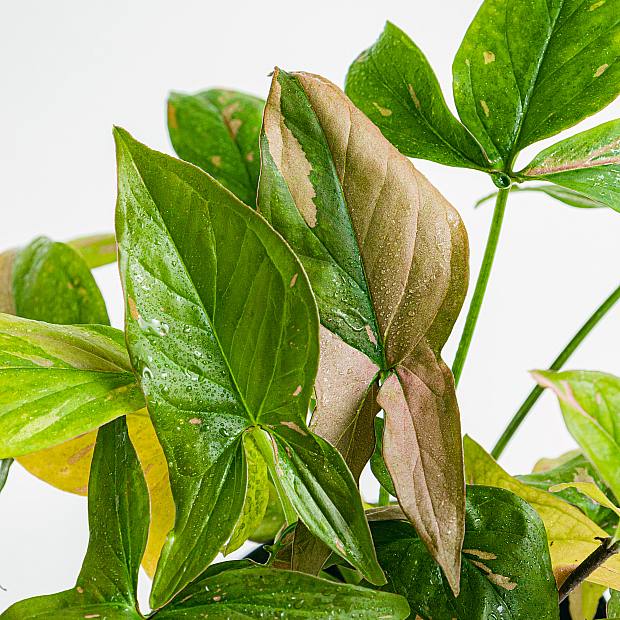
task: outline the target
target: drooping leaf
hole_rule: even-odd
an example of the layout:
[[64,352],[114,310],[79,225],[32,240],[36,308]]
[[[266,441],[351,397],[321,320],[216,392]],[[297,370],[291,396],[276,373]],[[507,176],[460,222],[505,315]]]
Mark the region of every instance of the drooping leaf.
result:
[[[555,485],[586,482],[593,483],[606,494],[612,494],[594,467],[581,453],[577,452],[558,464],[550,462],[550,467],[542,469],[542,464],[537,464],[534,473],[522,476],[515,476],[518,480],[539,489],[548,490]],[[560,491],[554,488],[554,493],[566,501],[576,506],[587,516],[605,530],[612,533],[618,520],[613,511],[590,499],[572,487],[566,487]]]
[[392,496],[396,497],[396,492],[388,470],[383,459],[382,452],[384,428],[384,419],[376,417],[375,420],[375,438],[376,436],[375,450],[370,460],[371,470],[383,488],[387,490]]
[[[451,379],[446,376],[439,354],[460,309],[467,284],[467,238],[458,214],[413,166],[410,161],[396,150],[337,87],[320,77],[302,73],[289,74],[276,70],[265,112],[261,151],[262,163],[258,208],[291,245],[300,258],[313,285],[324,330],[313,428],[332,441],[345,429],[366,428],[366,437],[357,437],[349,450],[338,445],[354,468],[371,456],[374,446],[372,419],[377,410],[372,398],[365,408],[367,391],[380,370],[390,371],[405,364],[420,374],[420,383],[439,388],[436,402],[415,422],[426,431],[405,439],[399,447],[419,451],[428,477],[427,492],[449,509],[436,514],[424,499],[421,506],[425,521],[450,538],[449,549],[436,552],[457,590],[459,549],[462,538],[464,507],[460,431],[448,436],[427,431],[441,423],[456,429],[459,424]],[[394,484],[401,500],[413,494],[412,480],[403,478]],[[336,417],[321,401],[321,391],[340,399]],[[445,541],[425,536],[426,543],[436,551]],[[427,530],[417,512],[409,514],[426,536]],[[414,406],[427,396],[422,390],[410,395]],[[424,457],[433,452],[438,460],[431,469]],[[446,445],[433,444],[441,438]],[[448,488],[455,494],[445,497]]]
[[562,372],[544,371],[534,371],[533,376],[542,387],[549,388],[557,395],[566,426],[587,457],[592,462],[607,484],[616,498],[620,497],[620,378],[604,373],[589,371],[566,371]]
[[559,142],[541,152],[533,160],[520,174],[525,178],[533,178],[550,181],[587,197],[620,212],[620,120],[614,120],[577,134]]
[[527,503],[515,495],[502,489],[480,486],[469,486],[467,493],[466,530],[464,541],[460,596],[455,598],[448,584],[412,526],[404,521],[382,520],[372,521],[371,527],[380,562],[389,580],[384,589],[403,595],[408,600],[413,617],[425,620],[512,620],[518,618],[536,618],[542,620],[553,620],[559,618],[557,591],[551,567],[544,527],[538,516]]
[[136,384],[130,367],[122,333],[112,328],[103,326],[60,326],[0,314],[0,458],[13,457],[48,448],[92,430],[119,416],[139,410],[144,406],[144,398]]
[[432,160],[443,164],[478,169],[486,168],[488,163],[480,147],[468,131],[452,114],[446,104],[437,79],[427,59],[411,39],[394,24],[388,22],[378,40],[358,57],[349,70],[346,81],[346,93],[359,108],[379,127],[386,138],[407,156]]
[[511,0],[485,0],[466,33],[453,65],[454,97],[461,119],[483,146],[490,159],[500,165],[510,165],[515,154],[529,144],[556,134],[598,111],[615,99],[620,91],[620,65],[617,61],[620,50],[620,0],[593,0],[589,3],[578,0],[532,0],[524,3]]
[[[483,448],[470,438],[466,436],[464,441],[467,482],[503,488],[513,492],[531,505],[541,517],[546,529],[553,569],[557,582],[562,582],[567,575],[593,551],[600,546],[599,538],[607,538],[607,533],[576,508],[553,494],[527,485],[517,480],[504,471]],[[589,581],[608,587],[616,588],[620,587],[620,557],[615,555],[608,560],[589,577]]]
[[[570,206],[580,208],[602,208],[608,206],[600,202],[596,201],[570,189],[549,184],[538,186],[524,185],[526,186],[513,185],[509,191],[516,193],[538,192],[546,194],[551,197]],[[476,208],[487,202],[495,199],[498,192],[494,192],[485,196],[476,202],[474,206]]]
[[78,253],[68,245],[52,241],[44,237],[39,237],[25,247],[17,251],[14,260],[12,274],[12,293],[14,297],[15,314],[21,317],[60,324],[79,323],[88,323],[109,324],[104,300],[87,265]]
[[117,226],[121,271],[127,298],[127,337],[134,368],[139,372],[154,425],[169,463],[171,485],[176,507],[176,522],[164,547],[155,578],[151,597],[154,608],[161,605],[204,570],[230,535],[241,511],[246,485],[240,436],[250,426],[289,424],[304,426],[318,361],[318,324],[315,301],[304,273],[293,253],[263,219],[197,168],[145,148],[120,129],[116,131],[119,171]]
[[170,137],[175,150],[181,158],[200,167],[221,183],[247,205],[254,207],[256,203],[256,194],[260,167],[259,150],[259,138],[264,101],[250,95],[230,90],[212,89],[192,95],[179,93],[171,93],[168,102],[168,125]]
[[148,492],[137,457],[129,439],[124,419],[120,418],[99,429],[89,485],[89,522],[90,536],[88,549],[75,588],[60,593],[28,599],[15,604],[0,616],[4,620],[29,620],[49,618],[69,619],[96,618],[136,620],[142,617],[138,611],[136,589],[141,558],[146,544],[149,515]]
[[92,269],[115,262],[117,258],[116,240],[114,234],[100,234],[77,238],[68,242],[68,245],[77,250],[82,257],[89,268]]
[[227,620],[231,618],[281,618],[287,620],[314,618],[374,620],[378,618],[396,620],[409,618],[409,608],[405,599],[401,596],[346,584],[342,584],[296,572],[256,566],[229,570],[221,569],[215,574],[199,580],[187,588],[163,610],[154,616],[159,620],[184,618],[193,619],[206,618],[217,620]]

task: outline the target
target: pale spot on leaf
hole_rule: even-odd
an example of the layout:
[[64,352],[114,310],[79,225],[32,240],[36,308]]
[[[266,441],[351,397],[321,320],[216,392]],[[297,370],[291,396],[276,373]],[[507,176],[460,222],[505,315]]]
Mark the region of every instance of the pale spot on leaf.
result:
[[169,101],[167,109],[168,126],[172,129],[178,129],[178,123],[176,113],[176,109]]
[[214,166],[219,167],[221,166],[222,160],[221,156],[212,156],[210,159],[211,162]]
[[299,384],[293,393],[293,396],[297,396],[301,393],[302,389],[302,386],[300,385]]
[[251,151],[246,154],[246,160],[249,162],[253,162],[254,160],[254,153]]
[[483,110],[486,117],[488,118],[490,115],[490,111],[488,106],[485,100],[480,100],[480,104]]
[[510,591],[514,590],[517,586],[516,582],[511,581],[509,577],[502,575],[491,573],[486,576],[491,582],[498,586]]
[[282,424],[280,425],[285,426],[298,433],[304,436],[308,434],[302,429],[294,422],[288,421],[284,421],[280,423]]
[[372,103],[382,116],[387,117],[391,116],[392,114],[392,110],[381,106],[376,102]]
[[140,316],[139,311],[138,313],[136,303],[134,299],[130,297],[128,297],[128,306],[131,318],[137,321],[139,320]]
[[295,285],[299,274],[297,273],[295,273],[292,278],[290,282],[290,288],[291,288]]
[[489,64],[494,62],[495,60],[495,55],[493,52],[489,51],[485,51],[484,53],[483,51],[483,56],[485,64]]
[[606,71],[609,66],[609,64],[604,64],[599,67],[598,68],[594,74],[594,77],[598,78],[599,77]]
[[94,442],[88,445],[77,451],[73,454],[66,460],[69,465],[73,465],[75,464],[91,453],[94,448]]
[[77,586],[76,589],[79,594],[83,594],[84,593],[84,589],[80,586]]
[[470,554],[468,555],[473,555],[483,560],[493,560],[498,558],[495,554],[475,549],[463,549],[463,553]]
[[191,418],[189,421],[190,424],[194,425],[198,425],[202,424],[202,420],[198,418]]
[[576,468],[573,478],[573,482],[582,482],[595,484],[595,480],[589,474],[585,468],[581,467]]
[[416,93],[412,85],[408,83],[408,90],[411,97],[414,103],[415,107],[419,110],[421,109],[421,105]]
[[375,345],[377,344],[377,340],[373,331],[370,325],[366,325],[365,328],[367,334],[370,341]]
[[233,137],[234,138],[236,138],[238,131],[242,124],[242,120],[238,119],[232,119],[229,124],[230,130]]
[[593,11],[605,4],[606,0],[600,0],[594,3],[589,7],[589,11]]

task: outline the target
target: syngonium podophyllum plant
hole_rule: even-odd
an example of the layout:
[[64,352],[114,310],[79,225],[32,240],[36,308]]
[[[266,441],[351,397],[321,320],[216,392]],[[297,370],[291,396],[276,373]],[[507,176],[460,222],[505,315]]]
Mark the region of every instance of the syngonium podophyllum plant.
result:
[[[151,150],[121,129],[115,129],[118,171],[116,236],[89,237],[64,244],[40,238],[23,248],[0,255],[0,478],[3,484],[12,459],[60,489],[89,496],[90,543],[74,589],[25,600],[4,611],[3,618],[141,618],[136,592],[140,564],[152,578],[151,615],[160,618],[417,618],[425,620],[558,619],[558,601],[569,596],[573,618],[593,618],[604,591],[610,590],[609,617],[620,616],[619,508],[620,486],[620,378],[593,371],[560,371],[570,355],[620,295],[618,288],[593,314],[548,369],[532,373],[537,383],[491,454],[467,436],[463,445],[455,392],[484,295],[508,197],[512,191],[541,191],[572,206],[620,208],[620,120],[606,123],[548,147],[520,172],[513,167],[522,148],[576,124],[614,100],[619,90],[620,0],[573,2],[566,0],[486,0],[467,32],[454,62],[454,94],[460,121],[448,110],[431,67],[415,44],[393,24],[351,66],[344,92],[321,76],[275,70],[267,101],[223,89],[169,97],[168,126],[179,160]],[[452,371],[440,355],[462,306],[468,283],[468,241],[459,214],[413,166],[408,156],[487,172],[499,188],[488,245]],[[495,461],[544,388],[554,390],[579,450],[556,459],[542,459],[530,475],[511,477]],[[117,251],[126,309],[125,334],[112,327],[91,270],[116,259]],[[244,560],[213,563],[219,553],[230,554],[248,540],[273,542],[266,565]],[[377,504],[364,503],[357,485],[368,461],[381,489]]]

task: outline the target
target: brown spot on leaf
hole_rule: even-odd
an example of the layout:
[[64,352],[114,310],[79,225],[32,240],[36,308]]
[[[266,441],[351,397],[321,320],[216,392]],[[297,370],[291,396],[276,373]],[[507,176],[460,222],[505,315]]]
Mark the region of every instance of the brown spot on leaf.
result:
[[280,425],[285,426],[298,433],[304,436],[308,434],[300,428],[295,422],[288,421],[284,421],[280,423],[282,424]]
[[375,335],[370,325],[366,325],[365,328],[367,334],[370,341],[375,345],[377,344],[377,340]]
[[290,282],[289,287],[292,288],[295,284],[297,280],[298,276],[298,273],[295,273],[292,278]]
[[377,102],[373,102],[373,104],[380,114],[385,117],[388,117],[392,115],[392,111],[391,109],[380,106]]
[[302,386],[300,385],[299,384],[295,390],[292,395],[294,396],[298,396],[301,392],[302,390]]
[[419,110],[421,109],[421,105],[418,97],[412,85],[408,83],[408,90],[411,97],[414,103],[415,107]]
[[99,618],[101,617],[100,614],[88,614],[83,616],[85,617],[83,618],[88,619]]
[[480,104],[484,112],[484,113],[487,118],[490,116],[490,111],[488,105],[485,100],[480,100]]
[[599,77],[606,71],[609,66],[609,64],[604,64],[599,67],[598,68],[594,74],[594,77],[598,78]]
[[217,602],[221,601],[222,597],[219,595],[215,595],[212,600],[216,602]]
[[140,315],[137,309],[136,303],[134,299],[130,297],[128,297],[128,306],[130,315],[132,319],[138,321],[140,317]]
[[77,451],[69,457],[68,456],[67,462],[69,465],[73,465],[91,453],[93,449],[95,444],[91,443]]
[[234,139],[235,138],[236,138],[239,130],[242,124],[243,123],[241,119],[232,119],[229,123],[229,125],[230,131]]
[[79,594],[83,594],[84,593],[84,589],[80,586],[78,586],[77,585],[76,590]]
[[502,575],[492,573],[488,573],[487,577],[491,582],[498,586],[510,591],[514,590],[518,585],[509,578],[509,577]]
[[168,126],[172,129],[178,129],[178,123],[176,113],[176,109],[170,101],[168,104],[167,110]]
[[254,153],[251,151],[246,154],[246,160],[249,162],[253,162],[254,160]]
[[489,51],[484,51],[483,53],[484,63],[487,64],[493,63],[495,60],[495,55],[493,52]]
[[592,476],[590,476],[587,470],[583,467],[575,468],[575,472],[573,476],[573,482],[582,482],[596,484]]
[[214,166],[219,167],[221,166],[222,160],[221,156],[212,156],[210,159],[211,162]]
[[198,418],[191,418],[189,421],[190,424],[194,425],[198,425],[202,424],[202,420]]
[[79,495],[83,495],[87,494],[88,490],[88,486],[86,484],[85,486],[77,487],[75,488],[74,492]]
[[473,555],[483,560],[493,560],[498,558],[495,554],[475,549],[463,549],[463,553],[465,553],[469,555]]

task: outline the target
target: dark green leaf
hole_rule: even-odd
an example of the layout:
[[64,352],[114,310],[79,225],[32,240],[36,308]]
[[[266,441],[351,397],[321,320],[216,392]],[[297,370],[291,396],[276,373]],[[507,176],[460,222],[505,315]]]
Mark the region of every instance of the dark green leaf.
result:
[[557,395],[567,428],[586,456],[596,468],[616,498],[620,497],[620,378],[608,374],[592,371],[534,371],[533,376],[542,387],[549,388]]
[[115,236],[112,234],[100,234],[74,239],[67,244],[79,252],[82,257],[89,268],[92,269],[115,262],[117,257],[117,252]]
[[232,618],[279,618],[292,620],[314,618],[375,620],[379,618],[395,620],[408,618],[409,608],[405,599],[399,596],[351,585],[341,584],[299,573],[256,566],[222,571],[202,579],[188,587],[167,607],[155,616],[161,620],[186,618],[191,619],[207,618],[215,620],[228,620]]
[[[608,495],[612,494],[592,464],[582,455],[578,455],[552,469],[521,476],[516,476],[517,479],[533,487],[547,491],[552,486],[563,483],[580,482],[593,482]],[[555,494],[579,508],[593,521],[605,529],[612,533],[618,520],[613,511],[591,500],[574,488],[568,488]]]
[[511,620],[520,619],[553,620],[559,618],[558,596],[550,562],[544,526],[535,512],[528,504],[512,493],[492,487],[469,486],[467,494],[466,530],[464,542],[460,597],[455,598],[440,570],[409,523],[402,521],[373,521],[371,525],[379,560],[388,578],[388,584],[383,588],[407,597],[413,616],[425,620]]
[[346,93],[359,108],[379,127],[386,138],[407,156],[432,160],[447,165],[483,169],[487,167],[488,163],[480,147],[472,136],[452,114],[446,105],[439,83],[426,57],[407,35],[389,21],[376,43],[358,57],[349,70],[346,82]]
[[215,178],[247,205],[254,207],[260,167],[259,150],[259,138],[264,101],[258,98],[234,91],[214,89],[194,94],[171,93],[168,102],[168,126],[171,140],[175,150],[181,158],[198,166]]
[[586,196],[592,200],[620,211],[620,119],[603,124],[568,138],[544,150],[519,174],[525,176],[550,181]]
[[[106,618],[110,620],[125,619],[129,620],[142,618],[137,609],[136,589],[140,563],[146,544],[149,519],[149,503],[146,485],[139,462],[129,439],[125,420],[120,418],[101,428],[98,434],[89,482],[89,514],[90,536],[88,549],[75,588],[61,593],[24,600],[12,606],[1,617],[5,620],[63,619]],[[63,563],[59,557],[59,567]]]
[[119,416],[139,410],[144,406],[144,398],[136,383],[130,367],[122,332],[106,326],[60,326],[0,314],[0,458],[17,456],[56,445],[91,430]]
[[[512,192],[524,193],[525,192],[539,192],[544,193],[553,198],[570,206],[581,208],[602,208],[607,206],[570,189],[553,185],[529,186],[523,186],[513,185],[510,190]],[[489,201],[496,199],[498,192],[494,192],[485,196],[476,202],[475,207],[476,208]]]
[[483,146],[491,160],[498,165],[511,165],[515,154],[528,145],[558,133],[596,112],[614,100],[620,90],[620,65],[617,61],[620,50],[620,0],[531,0],[525,1],[503,0],[485,0],[469,28],[454,61],[454,96],[461,119]]
[[14,460],[10,458],[8,459],[4,459],[0,460],[0,492],[4,488],[8,475],[11,466]]
[[[467,283],[467,238],[458,214],[336,86],[321,77],[303,73],[291,74],[276,70],[265,112],[261,149],[262,165],[259,192],[259,210],[282,233],[300,258],[313,285],[321,316],[321,360],[317,382],[317,404],[310,427],[338,447],[356,475],[375,449],[373,419],[378,410],[375,383],[380,370],[391,370],[404,364],[420,377],[417,392],[410,392],[410,413],[417,418],[418,433],[405,437],[399,446],[411,454],[433,455],[433,464],[425,458],[420,460],[417,495],[424,498],[409,515],[426,535],[428,524],[451,540],[439,555],[458,590],[458,559],[464,519],[464,508],[460,430],[451,433],[435,432],[439,422],[453,430],[460,425],[453,385],[439,356],[461,306]],[[404,476],[394,483],[401,500],[413,497],[413,480]],[[444,548],[445,539],[425,536],[432,549]],[[450,507],[442,512],[432,510],[432,502]],[[455,492],[450,498],[444,493],[448,488]]]
[[104,300],[88,267],[78,252],[65,244],[52,241],[44,237],[40,237],[16,252],[12,273],[12,293],[14,297],[14,314],[26,318],[60,324],[72,324],[87,323],[108,324],[109,321]]
[[230,535],[242,509],[246,484],[240,439],[242,431],[256,424],[304,424],[318,363],[318,321],[315,301],[301,265],[279,235],[258,215],[198,168],[146,148],[121,129],[115,130],[119,172],[117,227],[121,273],[126,295],[127,339],[133,366],[139,374],[151,416],[169,464],[171,486],[177,510],[175,526],[170,533],[155,576],[152,597],[153,608],[161,606],[207,567]]
[[383,459],[382,453],[384,422],[383,418],[376,417],[375,420],[375,437],[376,439],[375,450],[370,460],[371,470],[379,482],[392,496],[396,497],[396,492],[388,470]]

